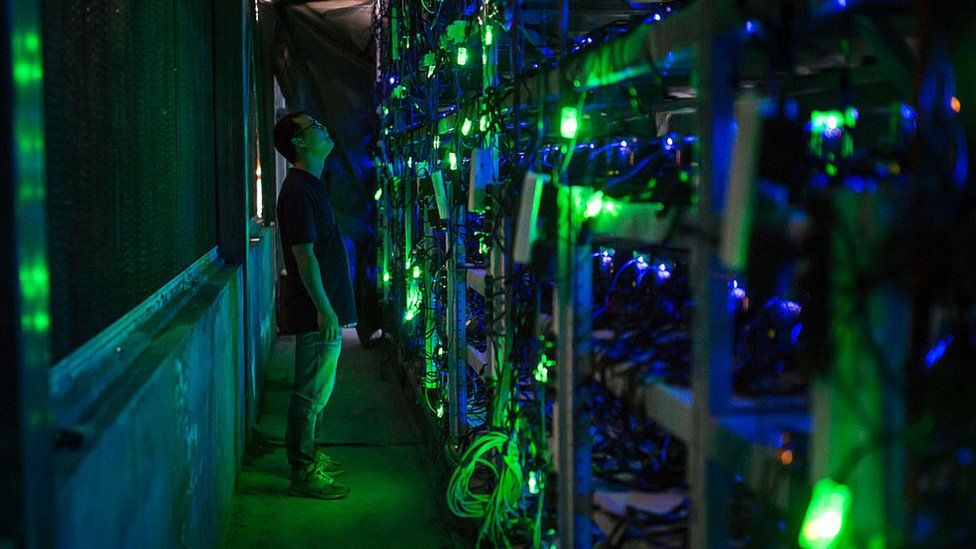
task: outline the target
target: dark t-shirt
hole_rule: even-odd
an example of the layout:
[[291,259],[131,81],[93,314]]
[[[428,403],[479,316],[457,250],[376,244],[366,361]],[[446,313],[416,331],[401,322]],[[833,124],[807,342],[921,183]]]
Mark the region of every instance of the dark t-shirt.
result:
[[340,326],[357,323],[356,309],[350,276],[347,252],[334,212],[323,182],[304,170],[291,168],[282,186],[277,203],[277,216],[287,275],[282,282],[283,328],[286,333],[304,333],[318,330],[316,308],[301,280],[292,246],[299,244],[313,243],[314,254],[318,262],[326,295],[337,315]]

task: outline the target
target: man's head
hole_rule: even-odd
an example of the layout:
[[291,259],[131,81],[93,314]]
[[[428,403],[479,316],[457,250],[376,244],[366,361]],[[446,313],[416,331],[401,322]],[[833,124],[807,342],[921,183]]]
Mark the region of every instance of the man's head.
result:
[[304,111],[286,115],[279,120],[274,129],[274,143],[276,150],[280,153],[292,164],[312,158],[320,157],[324,158],[328,156],[334,147],[334,142],[324,125],[307,115]]

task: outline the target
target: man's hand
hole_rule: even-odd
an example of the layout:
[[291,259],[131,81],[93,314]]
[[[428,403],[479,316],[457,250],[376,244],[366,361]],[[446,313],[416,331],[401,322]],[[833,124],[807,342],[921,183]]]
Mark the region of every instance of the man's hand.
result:
[[317,319],[320,332],[325,340],[326,341],[332,341],[341,337],[341,330],[336,313],[330,309],[324,312],[320,310],[317,314]]

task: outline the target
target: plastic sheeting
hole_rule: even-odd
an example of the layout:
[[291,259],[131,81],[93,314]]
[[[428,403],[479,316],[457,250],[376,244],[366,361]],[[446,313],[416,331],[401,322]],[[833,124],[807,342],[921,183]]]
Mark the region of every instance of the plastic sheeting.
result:
[[372,31],[375,0],[332,0],[332,1],[263,3],[261,24],[274,24],[273,44],[275,64],[274,71],[286,100],[289,110],[305,110],[328,126],[336,142],[336,149],[327,161],[325,169],[332,199],[344,233],[357,243],[371,237],[372,202],[370,188],[373,184],[370,158],[368,153],[376,119],[374,111],[375,45]]

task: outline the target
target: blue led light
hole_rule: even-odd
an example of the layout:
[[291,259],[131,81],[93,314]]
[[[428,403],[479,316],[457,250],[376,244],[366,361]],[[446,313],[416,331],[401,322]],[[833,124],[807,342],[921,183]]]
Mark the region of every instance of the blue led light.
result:
[[915,116],[915,111],[911,106],[907,105],[902,105],[900,111],[902,118],[909,121],[914,120]]
[[660,14],[654,14],[653,18],[655,22],[656,21],[661,21],[661,17],[662,18]]
[[663,282],[671,278],[671,274],[667,267],[664,263],[659,264],[655,273],[659,282]]
[[843,9],[847,7],[847,0],[836,0],[836,5],[842,9]]
[[942,339],[933,347],[928,351],[925,358],[926,364],[929,369],[933,368],[938,361],[942,359],[948,347],[953,342],[953,336],[950,335]]
[[751,20],[747,20],[746,24],[745,25],[746,32],[751,35],[751,34],[755,34],[757,30],[757,27],[755,22]]
[[626,148],[628,147],[628,143],[626,140],[622,140],[619,144],[621,148]]
[[798,323],[791,329],[790,338],[792,343],[797,343],[802,331],[803,327],[803,323]]
[[390,75],[389,80],[390,85],[394,85],[396,81],[396,80],[395,76],[391,76]]

